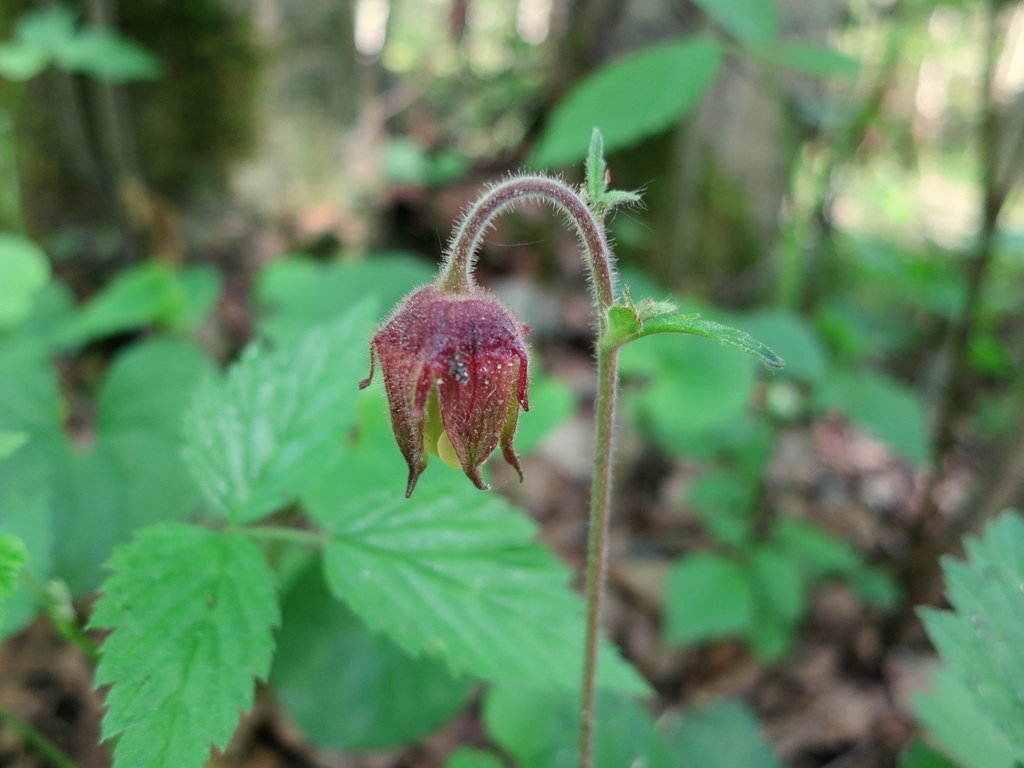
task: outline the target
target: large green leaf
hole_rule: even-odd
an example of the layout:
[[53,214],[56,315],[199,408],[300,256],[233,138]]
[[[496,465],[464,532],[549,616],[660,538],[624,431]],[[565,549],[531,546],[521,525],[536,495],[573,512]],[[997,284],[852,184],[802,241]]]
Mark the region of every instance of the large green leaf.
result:
[[223,380],[210,380],[198,389],[185,421],[186,461],[215,511],[236,520],[252,520],[284,505],[324,470],[342,445],[346,432],[355,422],[356,384],[368,361],[367,339],[373,318],[369,305],[359,304],[334,324],[308,332],[301,340],[272,351],[258,342],[249,347]]
[[6,341],[0,339],[0,405],[0,431],[24,432],[32,437],[41,433],[52,434],[58,430],[64,407],[60,394],[56,372],[45,349],[40,345],[17,339]]
[[142,524],[183,518],[198,506],[199,495],[186,469],[182,455],[183,417],[195,388],[213,373],[213,364],[200,348],[186,338],[153,338],[135,345],[116,359],[104,378],[97,395],[97,450],[110,457],[117,469],[124,492],[124,508],[121,512],[132,530]]
[[646,137],[666,129],[695,106],[716,75],[721,55],[719,47],[712,40],[693,38],[651,46],[605,65],[576,85],[555,109],[530,159],[532,167],[562,166],[584,158],[595,126],[601,130],[606,150],[613,151],[631,145]]
[[858,426],[874,437],[888,444],[895,451],[915,464],[924,464],[930,456],[926,414],[919,397],[912,390],[880,373],[866,370],[854,373],[835,373],[823,382],[817,394],[818,408],[833,408],[839,410]]
[[695,435],[731,425],[747,412],[755,380],[754,367],[749,359],[729,348],[699,340],[663,335],[637,341],[623,349],[621,357],[623,372],[641,374],[650,378],[650,383],[629,394],[627,402],[634,410],[640,421],[666,449],[679,453],[687,453]]
[[755,48],[762,48],[772,40],[776,33],[778,25],[778,16],[774,0],[694,0],[705,12],[741,42]]
[[152,324],[164,317],[180,312],[185,300],[172,267],[164,262],[153,261],[123,272],[86,303],[65,329],[63,341],[66,346],[76,346],[98,338]]
[[454,678],[440,661],[409,656],[385,637],[373,633],[330,595],[318,568],[309,568],[294,581],[284,601],[282,623],[272,677],[275,690],[286,712],[309,738],[320,747],[349,750],[374,749],[414,742],[450,719],[466,702],[474,684],[472,680]]
[[[391,489],[362,495],[341,483],[333,489],[323,488],[309,499],[311,511],[332,534],[323,559],[329,586],[372,630],[384,633],[409,653],[443,658],[453,670],[487,679],[547,688],[578,689],[582,666],[583,606],[568,587],[569,573],[535,538],[537,526],[495,494],[481,494],[456,474],[427,474],[411,500],[403,498],[401,474],[394,478]],[[637,674],[606,644],[601,661],[600,685],[636,693],[648,690]]]
[[[1024,761],[1024,602],[1024,517],[1009,512],[989,525],[980,539],[967,539],[967,563],[947,560],[943,563],[947,584],[947,594],[954,611],[921,610],[929,634],[949,669],[949,674],[968,689],[976,707],[1008,741],[1018,762]],[[941,739],[945,735],[938,733],[934,736]]]
[[806,596],[806,584],[802,576],[800,563],[785,552],[771,546],[757,546],[750,551],[745,565],[745,576],[748,580],[753,602],[752,620],[744,634],[755,656],[765,660],[773,660],[783,655],[791,646],[796,626],[804,611]]
[[1020,768],[1020,757],[1006,737],[996,726],[989,715],[981,710],[969,685],[950,669],[939,668],[932,672],[930,689],[913,697],[913,710],[927,730],[931,742],[963,768]]
[[272,630],[278,619],[275,579],[258,548],[240,535],[215,532],[180,524],[164,524],[144,529],[133,541],[118,548],[109,565],[115,571],[105,584],[91,626],[114,631],[103,643],[101,661],[96,674],[97,684],[111,686],[106,698],[107,711],[103,723],[103,738],[119,737],[114,749],[114,768],[186,768],[205,764],[212,744],[223,749],[237,726],[240,712],[252,707],[255,680],[267,678],[274,646]]
[[833,48],[821,45],[809,44],[787,43],[770,52],[770,58],[783,66],[812,75],[824,77],[852,77],[858,74],[861,62]]
[[129,538],[132,529],[121,474],[112,458],[105,450],[80,450],[68,444],[55,448],[52,458],[54,477],[54,526],[59,535],[54,539],[55,574],[68,584],[74,596],[88,594],[99,586],[103,577],[102,567],[116,544]]
[[31,241],[20,236],[0,231],[0,331],[16,326],[29,315],[38,292],[45,286],[50,277],[50,267],[45,255],[40,248]]
[[744,570],[740,565],[721,555],[710,553],[698,553],[681,558],[672,569],[666,588],[665,617],[665,635],[668,640],[675,643],[688,643],[738,634],[749,626],[753,619],[754,609],[754,597]]

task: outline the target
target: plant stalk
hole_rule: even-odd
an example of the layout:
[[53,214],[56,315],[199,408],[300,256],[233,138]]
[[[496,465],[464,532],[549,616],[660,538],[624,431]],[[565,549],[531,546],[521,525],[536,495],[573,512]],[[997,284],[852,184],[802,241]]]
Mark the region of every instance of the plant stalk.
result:
[[603,608],[603,589],[606,578],[608,551],[609,510],[611,501],[614,428],[618,383],[618,348],[599,344],[597,345],[598,389],[595,407],[596,432],[595,459],[590,501],[588,543],[585,582],[587,617],[585,641],[579,740],[580,768],[592,768],[594,761],[594,732],[599,639]]
[[585,577],[587,616],[585,639],[579,741],[580,768],[592,768],[594,761],[595,706],[599,640],[606,569],[616,396],[618,383],[618,346],[605,341],[608,311],[615,302],[614,256],[608,243],[603,222],[573,188],[556,179],[540,175],[529,175],[509,179],[491,188],[469,209],[457,227],[446,250],[444,263],[437,284],[441,292],[471,291],[475,286],[472,274],[477,252],[489,227],[497,216],[526,201],[545,202],[565,215],[577,234],[590,279],[590,287],[597,319],[597,337],[596,352],[598,384],[596,403],[596,437],[594,470],[590,503],[587,558]]
[[0,705],[0,722],[7,722],[11,727],[23,740],[29,746],[55,768],[78,768],[78,766],[70,757],[45,735],[5,706]]

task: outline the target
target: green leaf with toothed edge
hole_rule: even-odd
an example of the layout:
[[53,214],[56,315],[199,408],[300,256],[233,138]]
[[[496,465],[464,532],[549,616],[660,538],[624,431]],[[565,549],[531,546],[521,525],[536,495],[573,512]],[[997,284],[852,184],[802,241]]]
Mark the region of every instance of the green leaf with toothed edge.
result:
[[[582,667],[583,605],[569,588],[570,573],[536,538],[536,524],[496,495],[479,492],[457,473],[426,472],[412,499],[404,499],[401,484],[375,493],[346,490],[343,481],[332,491],[329,477],[319,492],[306,498],[311,513],[332,534],[323,559],[328,585],[371,629],[385,634],[408,653],[442,658],[453,670],[493,681],[519,683],[539,688],[577,690]],[[641,695],[649,690],[641,678],[608,644],[603,644],[598,685]]]
[[[946,558],[943,563],[948,599],[954,611],[922,609],[920,614],[930,637],[948,668],[948,675],[967,691],[975,707],[1005,738],[1018,762],[1024,761],[1024,608],[1024,518],[1016,513],[1008,513],[989,524],[980,538],[966,539],[967,562]],[[935,731],[936,718],[928,722]],[[938,732],[933,735],[940,740],[943,734]]]
[[250,346],[222,380],[210,380],[197,391],[185,420],[185,461],[215,511],[236,521],[250,521],[283,506],[321,473],[341,446],[345,434],[355,422],[356,383],[369,357],[366,344],[373,318],[373,307],[363,301],[333,324],[310,331],[299,340],[272,350],[259,343]]
[[671,303],[646,300],[634,304],[627,299],[627,303],[613,306],[608,311],[608,329],[602,342],[612,346],[620,346],[647,336],[664,333],[678,333],[702,336],[741,350],[757,358],[768,367],[779,368],[784,367],[784,362],[774,351],[745,332],[713,321],[702,319],[699,314],[678,314]]
[[745,332],[716,322],[702,319],[697,315],[686,315],[674,314],[655,317],[645,321],[637,338],[659,333],[682,333],[702,336],[739,349],[758,358],[768,367],[781,368],[785,364],[774,351]]
[[99,686],[110,686],[102,731],[105,739],[118,737],[114,750],[114,768],[185,768],[201,766],[209,758],[211,745],[224,748],[238,725],[240,713],[252,707],[256,679],[267,679],[274,647],[273,630],[279,619],[274,576],[258,547],[240,535],[174,523],[151,526],[116,551],[109,564],[114,572],[105,583],[90,626],[114,631],[103,643],[96,681]]

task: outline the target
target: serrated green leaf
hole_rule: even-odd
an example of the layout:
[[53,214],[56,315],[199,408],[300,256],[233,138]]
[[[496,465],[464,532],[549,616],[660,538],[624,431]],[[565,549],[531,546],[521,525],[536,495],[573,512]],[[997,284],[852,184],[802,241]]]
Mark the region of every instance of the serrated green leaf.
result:
[[[323,559],[329,586],[373,630],[382,632],[411,654],[442,658],[456,671],[494,681],[505,681],[549,689],[577,689],[582,670],[583,606],[568,587],[569,573],[535,538],[536,525],[497,496],[480,493],[453,474],[447,476],[460,484],[442,483],[442,474],[423,484],[411,500],[403,499],[400,481],[391,490],[356,498],[321,492],[311,503],[311,511],[332,534]],[[603,647],[599,685],[633,693],[645,693],[648,687],[607,644]]]
[[668,726],[667,740],[673,755],[683,764],[709,768],[783,768],[771,745],[762,734],[760,725],[754,714],[741,702],[733,700],[723,700],[708,708],[691,712]]
[[184,768],[205,764],[212,744],[223,749],[237,726],[240,713],[252,707],[255,681],[267,678],[273,651],[273,628],[279,620],[274,577],[258,548],[240,535],[216,532],[180,524],[164,524],[144,529],[133,541],[118,548],[109,565],[114,572],[105,583],[92,620],[92,627],[114,630],[103,643],[96,685],[111,686],[106,698],[107,712],[102,723],[104,739],[118,737],[114,750],[114,768]]
[[777,311],[764,311],[742,317],[738,322],[746,332],[769,347],[779,357],[787,362],[781,374],[812,384],[817,383],[825,376],[828,366],[828,361],[824,346],[817,334],[804,319],[795,314]]
[[697,5],[742,43],[754,48],[762,48],[774,38],[778,27],[778,16],[774,0],[693,0]]
[[782,66],[807,74],[824,77],[855,77],[861,68],[859,61],[831,47],[811,44],[787,43],[770,52],[770,58]]
[[283,603],[283,616],[272,676],[275,691],[288,715],[314,743],[323,748],[350,750],[378,749],[414,742],[448,721],[466,702],[475,685],[474,680],[454,678],[440,661],[413,658],[382,636],[373,633],[330,595],[317,563],[296,578]]
[[33,242],[23,237],[0,231],[0,331],[18,326],[29,315],[37,295],[50,279],[50,266],[44,252]]
[[948,668],[938,668],[931,675],[931,688],[914,696],[911,700],[915,714],[927,729],[930,741],[963,768],[1019,768],[1020,760],[1004,733],[999,730],[988,715],[979,709],[975,697],[965,681]]
[[895,451],[911,462],[919,465],[927,463],[930,453],[926,414],[921,400],[913,390],[882,374],[868,370],[851,373],[836,372],[823,382],[816,394],[816,402],[819,409],[833,408],[841,411],[855,424],[874,437],[885,442]]
[[531,167],[563,166],[583,158],[595,127],[601,131],[605,151],[615,151],[666,129],[695,106],[717,73],[721,55],[719,47],[712,41],[698,37],[651,46],[605,65],[576,85],[555,109],[530,159]]
[[[578,751],[579,711],[578,697],[569,692],[553,696],[550,692],[510,684],[493,687],[485,700],[483,716],[489,735],[506,752],[513,757],[518,768],[574,768],[579,765]],[[622,768],[626,766],[643,766],[647,768],[667,768],[677,764],[671,759],[651,714],[636,701],[602,691],[598,698],[596,710],[595,768]]]
[[356,384],[368,361],[367,340],[373,318],[372,307],[364,303],[348,311],[340,321],[309,332],[300,341],[273,351],[258,343],[251,345],[222,381],[210,380],[197,391],[185,421],[185,460],[215,511],[237,521],[251,521],[282,506],[302,491],[329,464],[355,420]]
[[9,534],[0,534],[0,627],[4,626],[6,602],[13,594],[17,586],[20,571],[28,563],[28,553],[23,542],[19,537]]
[[666,588],[665,611],[665,636],[670,642],[686,644],[738,634],[750,625],[754,614],[754,597],[743,567],[728,558],[714,553],[699,553],[683,557],[673,566]]
[[1024,522],[1018,514],[1008,513],[987,526],[981,539],[967,539],[967,563],[947,560],[943,563],[947,584],[947,593],[954,612],[923,610],[922,617],[929,634],[953,676],[970,690],[978,710],[990,719],[1011,745],[1018,761],[1024,761],[1024,600]]
[[759,359],[768,367],[780,368],[784,366],[782,359],[766,345],[755,339],[746,332],[712,321],[701,319],[699,315],[687,314],[674,314],[654,317],[644,322],[636,338],[663,333],[679,333],[697,335],[712,339],[741,350]]

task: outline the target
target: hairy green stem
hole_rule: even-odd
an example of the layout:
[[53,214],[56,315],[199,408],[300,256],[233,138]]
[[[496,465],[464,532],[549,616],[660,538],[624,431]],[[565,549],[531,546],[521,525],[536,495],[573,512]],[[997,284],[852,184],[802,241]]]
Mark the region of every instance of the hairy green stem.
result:
[[99,648],[78,626],[69,597],[62,599],[55,595],[48,584],[37,577],[28,569],[23,569],[20,574],[23,580],[38,599],[60,635],[75,646],[94,664],[98,663],[100,656]]
[[447,248],[438,285],[442,291],[454,292],[467,290],[475,286],[472,274],[477,252],[487,231],[496,217],[524,202],[533,200],[550,204],[565,215],[577,233],[591,280],[591,289],[602,330],[605,312],[614,302],[614,261],[602,223],[595,217],[586,203],[570,186],[554,178],[538,175],[529,175],[509,179],[491,188],[469,209],[458,226]]
[[24,741],[50,764],[56,768],[78,768],[77,764],[62,750],[46,736],[5,706],[0,705],[0,721],[8,722]]
[[595,703],[599,637],[607,556],[607,540],[611,490],[615,409],[618,380],[618,347],[605,343],[607,314],[615,299],[614,258],[601,220],[575,190],[559,180],[539,175],[512,178],[492,187],[469,209],[457,228],[446,251],[444,264],[437,284],[441,291],[463,291],[475,287],[472,272],[478,250],[488,229],[496,217],[523,202],[533,200],[549,204],[564,214],[577,233],[590,279],[590,288],[598,321],[598,337],[596,347],[598,386],[596,402],[596,438],[594,471],[590,501],[587,557],[585,581],[587,620],[585,636],[579,747],[580,768],[592,768],[594,760]]
[[592,480],[585,584],[587,608],[579,742],[580,768],[590,768],[594,762],[594,731],[599,637],[603,608],[603,586],[606,580],[609,513],[612,490],[612,466],[614,431],[618,378],[618,348],[597,344],[598,388],[595,406],[596,434],[595,466]]

